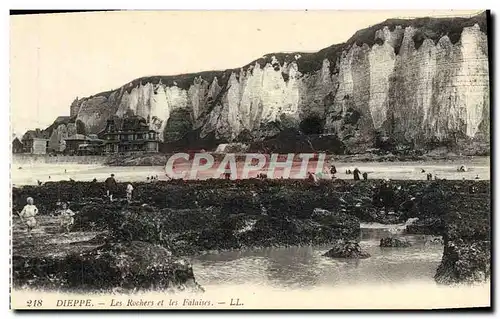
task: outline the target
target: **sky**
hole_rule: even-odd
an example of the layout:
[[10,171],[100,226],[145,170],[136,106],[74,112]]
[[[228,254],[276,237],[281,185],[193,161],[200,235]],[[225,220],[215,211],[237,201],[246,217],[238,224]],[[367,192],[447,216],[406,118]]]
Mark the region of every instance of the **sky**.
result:
[[21,136],[27,129],[46,128],[60,115],[69,115],[69,105],[75,99],[118,88],[136,78],[152,75],[170,75],[240,67],[268,53],[277,52],[314,52],[330,45],[346,41],[358,30],[391,18],[407,18],[427,16],[453,16],[478,14],[478,10],[470,11],[241,11],[224,12],[216,11],[137,11],[78,13],[10,16],[10,90],[11,128],[14,134]]

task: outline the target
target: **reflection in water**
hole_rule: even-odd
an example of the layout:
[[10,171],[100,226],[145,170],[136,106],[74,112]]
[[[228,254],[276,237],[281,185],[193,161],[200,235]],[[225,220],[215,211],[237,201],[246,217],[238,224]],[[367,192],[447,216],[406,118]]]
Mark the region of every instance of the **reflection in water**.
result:
[[306,286],[314,286],[317,284],[320,273],[319,265],[320,259],[319,257],[311,246],[307,246],[303,247],[292,247],[273,251],[267,256],[268,262],[266,272],[269,281],[275,285],[284,285],[288,287],[293,287],[297,285]]
[[248,284],[272,286],[278,288],[310,288],[320,286],[329,286],[392,283],[402,283],[417,280],[431,283],[437,267],[442,257],[443,246],[439,244],[425,245],[427,236],[405,236],[413,245],[408,248],[383,248],[379,247],[380,238],[393,235],[395,231],[393,227],[384,226],[384,228],[362,228],[360,246],[373,256],[364,260],[332,259],[321,256],[332,247],[326,246],[314,246],[279,248],[271,248],[236,251],[230,251],[217,254],[209,254],[196,257],[192,262],[197,281],[202,285],[233,285]]

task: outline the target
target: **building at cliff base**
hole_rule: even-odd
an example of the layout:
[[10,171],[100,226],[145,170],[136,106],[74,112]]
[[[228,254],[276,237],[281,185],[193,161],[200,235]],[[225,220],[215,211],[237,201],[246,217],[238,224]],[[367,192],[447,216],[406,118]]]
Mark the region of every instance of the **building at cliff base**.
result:
[[24,151],[24,145],[16,136],[12,142],[12,152],[16,154],[17,153],[23,153]]
[[144,118],[137,116],[124,118],[120,127],[118,127],[114,120],[110,119],[107,121],[106,128],[98,134],[99,138],[103,140],[104,142],[103,150],[104,154],[112,154],[157,153],[159,149],[159,133],[151,129]]
[[48,144],[49,144],[49,140],[45,134],[39,129],[34,130],[30,130],[25,133],[22,139],[22,143],[24,146],[24,150],[23,148],[24,153],[36,154],[38,155],[47,154]]
[[93,134],[87,136],[82,134],[76,134],[69,137],[64,140],[66,146],[65,153],[72,155],[99,155],[103,153],[104,145],[104,141],[98,138],[97,135]]

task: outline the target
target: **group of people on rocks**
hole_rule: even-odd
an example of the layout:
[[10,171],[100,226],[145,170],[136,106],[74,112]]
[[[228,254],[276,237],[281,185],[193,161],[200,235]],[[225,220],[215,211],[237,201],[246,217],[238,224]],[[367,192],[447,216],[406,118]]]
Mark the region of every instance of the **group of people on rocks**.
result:
[[[35,217],[37,216],[39,212],[38,208],[34,205],[34,201],[32,197],[27,197],[27,204],[23,207],[22,211],[18,214],[22,222],[25,224],[28,235],[32,237],[32,230],[38,226],[38,223]],[[66,234],[70,232],[72,227],[74,224],[74,219],[75,213],[68,206],[68,202],[57,203],[61,208],[56,210],[55,212],[50,215],[53,217],[59,217],[59,224],[61,232]]]
[[[27,203],[18,215],[25,225],[27,233],[31,238],[33,229],[37,227],[38,223],[36,217],[39,213],[39,209],[35,206],[33,197],[28,197],[26,201]],[[53,217],[58,217],[60,229],[62,233],[66,234],[70,232],[75,220],[73,219],[76,213],[69,209],[69,202],[58,202],[57,206],[61,207],[49,216]],[[118,193],[118,186],[113,173],[104,182],[106,190],[106,197],[112,202]],[[132,195],[135,188],[129,183],[126,187],[126,198],[129,203],[132,199]],[[93,182],[97,182],[95,178]]]
[[[116,175],[112,174],[105,181],[106,192],[106,196],[108,197],[110,201],[113,201],[113,196],[117,195],[118,191],[118,185],[114,177]],[[126,198],[129,203],[132,199],[132,195],[135,188],[131,185],[133,184],[128,183],[126,187]]]

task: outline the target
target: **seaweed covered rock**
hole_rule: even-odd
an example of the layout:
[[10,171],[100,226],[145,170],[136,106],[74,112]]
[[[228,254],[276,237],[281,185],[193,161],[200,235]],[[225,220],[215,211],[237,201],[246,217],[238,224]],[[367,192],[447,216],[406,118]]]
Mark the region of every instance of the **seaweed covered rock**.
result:
[[491,211],[489,198],[489,194],[471,194],[468,196],[457,194],[450,198],[449,207],[444,217],[445,229],[443,237],[445,246],[442,260],[435,274],[435,280],[439,283],[445,284],[483,282],[490,279],[491,271],[491,228],[490,221]]
[[[47,182],[42,186],[25,186],[13,189],[13,206],[14,210],[21,209],[26,203],[26,197],[32,197],[39,210],[39,214],[46,215],[52,214],[58,208],[57,203],[62,201],[69,202],[71,207],[90,198],[103,198],[106,193],[104,183],[65,181]],[[118,193],[122,193],[125,198],[125,190],[126,184],[118,184]]]
[[387,225],[400,223],[404,221],[404,217],[401,213],[393,211],[394,210],[389,211],[372,209],[369,213],[371,217],[371,221]]
[[380,243],[380,247],[398,247],[396,248],[405,247],[410,247],[411,245],[411,243],[405,239],[401,239],[389,237],[385,237],[387,238],[381,238]]
[[175,257],[165,248],[148,243],[135,241],[127,243],[108,243],[99,247],[64,256],[13,256],[14,286],[34,288],[39,287],[69,291],[76,289],[89,289],[95,291],[110,291],[118,288],[124,291],[147,290],[177,290],[202,291],[201,287],[196,283],[191,265],[187,261]]
[[405,231],[409,234],[432,235],[439,235],[443,234],[444,230],[444,223],[442,218],[432,217],[428,217],[430,218],[421,219],[413,221],[411,224],[407,225]]
[[358,242],[352,241],[338,240],[329,251],[322,255],[331,258],[346,258],[365,259],[371,257],[370,254],[362,250]]
[[142,207],[132,207],[124,211],[120,220],[111,227],[111,235],[115,241],[125,242],[132,241],[144,241],[161,245],[168,248],[176,254],[187,254],[205,250],[228,249],[239,248],[239,243],[234,234],[244,223],[243,217],[239,215],[224,215],[219,208],[212,207],[193,209],[172,209],[168,208],[152,210]]
[[253,225],[246,231],[238,233],[238,238],[244,246],[251,246],[270,247],[274,246],[299,244],[301,240],[310,240],[302,236],[305,234],[300,234],[299,231],[303,222],[294,219],[286,218],[282,218],[265,215],[258,218]]
[[122,206],[118,204],[90,202],[84,205],[77,212],[74,218],[75,220],[73,230],[82,231],[86,231],[103,230],[107,229],[114,224],[122,220],[121,216]]
[[442,262],[438,267],[435,277],[436,282],[443,284],[469,283],[482,282],[489,280],[491,273],[491,246],[490,241],[485,241],[465,242],[461,240],[449,241],[445,246]]
[[[102,289],[117,287],[124,289],[154,289],[155,291],[169,289],[190,289],[199,290],[200,286],[196,283],[191,265],[183,259],[172,257],[172,253],[163,247],[143,242],[134,241],[127,243],[109,243],[97,249],[81,255],[77,263],[71,263],[68,268],[70,281],[70,285],[88,286],[94,288],[100,287]],[[81,272],[82,266],[85,271]]]
[[265,247],[272,246],[311,244],[319,244],[328,243],[338,239],[348,239],[355,238],[359,235],[360,229],[360,224],[357,218],[341,212],[332,212],[322,209],[316,209],[310,214],[311,218],[295,218],[287,216],[282,217],[278,217],[267,215],[259,216],[251,228],[246,231],[238,233],[237,235],[243,246],[261,246]]
[[[469,193],[471,181],[391,181],[392,195],[383,197],[387,201],[373,201],[373,197],[379,198],[380,180],[369,180],[358,183],[349,180],[335,181],[321,181],[317,187],[301,180],[276,180],[266,179],[228,180],[219,179],[215,180],[185,180],[160,181],[152,183],[134,183],[134,201],[128,204],[119,194],[117,202],[110,203],[106,200],[104,184],[96,182],[51,182],[42,186],[13,188],[13,210],[21,210],[28,196],[33,196],[41,215],[53,212],[58,201],[69,201],[71,210],[80,211],[75,217],[74,231],[110,230],[110,240],[121,242],[132,241],[143,241],[164,246],[176,254],[200,250],[227,249],[243,247],[313,244],[323,244],[338,239],[354,239],[359,233],[359,222],[401,223],[410,218],[420,219],[406,228],[409,233],[442,235],[444,230],[446,212],[442,207],[452,206],[469,196],[484,195],[482,202],[489,202],[488,181],[473,182],[477,192]],[[126,183],[119,183],[119,192],[125,197]],[[450,193],[458,194],[462,199],[447,199]]]
[[425,245],[429,246],[430,245],[444,245],[444,241],[442,237],[440,236],[433,236],[431,237],[426,239],[425,244]]
[[341,212],[335,212],[319,208],[314,208],[311,218],[313,221],[325,227],[330,229],[333,233],[337,234],[337,238],[351,238],[359,235],[360,231],[360,221],[357,217]]

